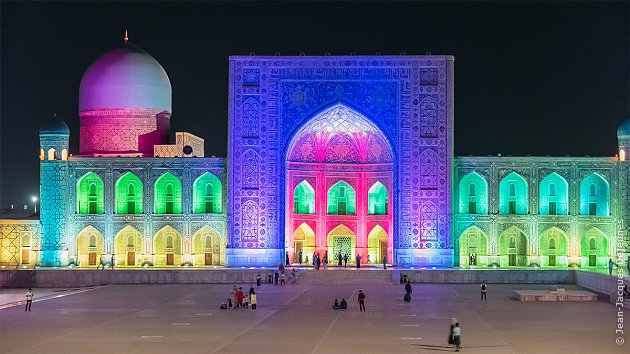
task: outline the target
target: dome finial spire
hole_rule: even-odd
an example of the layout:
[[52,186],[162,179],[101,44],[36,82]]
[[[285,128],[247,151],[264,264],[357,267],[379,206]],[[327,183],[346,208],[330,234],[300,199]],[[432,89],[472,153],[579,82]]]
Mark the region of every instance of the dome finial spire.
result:
[[125,30],[124,42],[127,43],[129,39],[128,36],[128,32],[129,31]]

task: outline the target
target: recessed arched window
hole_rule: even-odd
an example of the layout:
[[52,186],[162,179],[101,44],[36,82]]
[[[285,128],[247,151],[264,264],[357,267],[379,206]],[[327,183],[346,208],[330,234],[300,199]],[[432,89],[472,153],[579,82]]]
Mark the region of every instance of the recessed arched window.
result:
[[173,237],[170,235],[168,235],[166,241],[167,241],[166,244],[166,248],[172,249],[173,247]]
[[104,214],[104,185],[100,177],[93,172],[89,172],[79,179],[77,183],[77,212],[80,214]]
[[356,194],[354,190],[350,185],[343,181],[340,181],[331,187],[328,192],[328,215],[355,215],[356,209]]
[[459,214],[488,214],[487,199],[488,195],[487,190],[487,182],[482,176],[475,172],[471,172],[462,178],[459,183]]
[[589,249],[592,250],[596,250],[596,242],[595,238],[590,238],[589,241]]
[[134,247],[134,242],[133,235],[129,234],[127,240],[127,246],[130,247]]
[[117,181],[115,185],[116,209],[116,214],[141,214],[143,211],[143,185],[139,178],[133,172],[125,172]]
[[48,151],[48,160],[55,160],[56,158],[56,152],[54,148],[50,148]]
[[580,189],[580,215],[609,216],[610,192],[609,184],[604,177],[597,173],[592,173],[581,182]]
[[304,180],[297,185],[294,190],[294,206],[293,210],[294,214],[315,214],[315,204],[314,189],[308,182]]
[[31,239],[29,235],[26,235],[22,237],[22,247],[30,247],[30,241]]
[[539,199],[540,203],[539,208],[539,213],[543,215],[568,215],[568,182],[561,176],[555,172],[546,176],[540,183],[539,189],[540,193]]
[[499,188],[500,206],[499,214],[517,214],[522,215],[528,213],[528,186],[524,178],[519,174],[515,172],[512,172],[501,180]]
[[556,242],[555,238],[550,238],[549,241],[549,249],[556,249]]
[[193,213],[222,213],[222,185],[219,179],[214,174],[207,172],[196,178],[193,184]]
[[212,236],[208,235],[210,236],[206,236],[205,244],[205,248],[207,249],[211,249],[212,247]]
[[516,248],[516,246],[515,237],[511,236],[513,237],[510,237],[509,242],[509,248]]
[[626,151],[624,149],[620,149],[619,152],[619,161],[626,161]]
[[388,211],[388,193],[387,189],[384,185],[379,182],[375,182],[371,187],[368,192],[368,215],[386,215]]
[[68,153],[67,149],[63,148],[65,149],[62,149],[61,158],[63,160],[68,160]]
[[96,236],[92,234],[91,234],[89,238],[89,247],[96,247]]
[[156,182],[154,187],[155,203],[154,210],[156,214],[178,214],[182,213],[181,202],[182,204],[182,189],[180,180],[175,176],[169,172],[167,172],[160,177]]

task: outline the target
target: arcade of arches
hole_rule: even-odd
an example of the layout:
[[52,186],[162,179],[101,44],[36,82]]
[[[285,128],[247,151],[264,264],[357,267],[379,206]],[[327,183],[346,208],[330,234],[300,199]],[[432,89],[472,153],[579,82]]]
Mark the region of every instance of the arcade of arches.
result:
[[314,116],[296,132],[289,145],[286,164],[287,174],[287,211],[286,247],[291,263],[306,262],[306,255],[312,263],[313,253],[317,252],[322,258],[327,251],[329,263],[336,263],[340,252],[348,257],[348,261],[354,263],[357,255],[361,255],[361,263],[382,263],[385,259],[392,260],[393,208],[391,203],[393,186],[393,154],[388,140],[381,130],[367,117],[343,104],[335,104]]
[[[146,241],[142,234],[132,226],[126,226],[114,236],[114,266],[119,267],[141,267],[147,265],[165,267],[186,265],[203,267],[208,266],[225,266],[225,249],[227,241],[218,231],[208,226],[204,226],[193,235],[191,249],[187,251],[184,250],[183,238],[177,230],[170,226],[166,226],[160,230],[152,237],[152,241]],[[92,226],[88,226],[79,233],[76,238],[77,246],[76,257],[79,267],[95,267],[101,265],[101,260],[105,264],[109,264],[113,254],[105,250],[104,238],[101,232]]]
[[471,226],[458,237],[455,249],[460,266],[530,267],[534,265],[544,267],[564,267],[576,265],[582,267],[606,267],[610,258],[609,241],[604,232],[594,227],[585,232],[578,238],[580,246],[573,249],[569,247],[569,238],[565,232],[556,227],[551,227],[537,236],[537,246],[535,250],[531,250],[530,239],[522,230],[514,226],[502,231],[498,237],[497,246],[493,246],[485,232],[475,226]]

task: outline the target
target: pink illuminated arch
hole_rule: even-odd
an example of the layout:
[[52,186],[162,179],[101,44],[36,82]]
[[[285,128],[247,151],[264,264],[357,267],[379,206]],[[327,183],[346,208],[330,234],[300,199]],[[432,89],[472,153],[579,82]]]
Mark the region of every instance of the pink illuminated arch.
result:
[[[370,254],[372,262],[379,262],[386,257],[391,260],[393,220],[393,208],[389,207],[387,192],[393,190],[393,150],[384,133],[365,115],[341,103],[336,103],[316,114],[301,127],[296,132],[290,141],[286,152],[287,164],[286,204],[287,226],[285,236],[285,244],[291,260],[295,260],[295,248],[303,247],[295,237],[295,226],[306,224],[311,225],[316,237],[313,251],[321,256],[328,253],[329,260],[335,259],[340,249],[351,254],[351,262],[355,261],[355,255],[361,255],[361,263],[366,263]],[[293,189],[304,180],[314,187],[315,209],[312,213],[300,213],[296,207],[296,194]],[[378,200],[383,204],[378,213],[369,211],[369,189],[378,182],[382,187],[385,195]],[[382,225],[383,232],[375,239],[384,241],[377,246],[369,246],[369,234],[375,223]],[[339,235],[335,238],[328,237],[339,224],[353,231],[351,235]],[[342,180],[345,188],[338,188]]]

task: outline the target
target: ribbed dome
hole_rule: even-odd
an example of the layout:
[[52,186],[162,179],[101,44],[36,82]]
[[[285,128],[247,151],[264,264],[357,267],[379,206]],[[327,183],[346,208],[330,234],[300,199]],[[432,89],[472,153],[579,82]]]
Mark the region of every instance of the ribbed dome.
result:
[[630,137],[630,119],[628,119],[621,123],[621,124],[618,128],[617,133],[618,137]]
[[65,122],[55,116],[53,116],[44,124],[40,127],[39,134],[47,134],[62,135],[69,136],[70,132],[69,128]]
[[138,108],[143,109],[151,109],[171,112],[171,87],[169,79],[163,68],[150,54],[130,43],[126,42],[122,47],[105,54],[91,64],[84,74],[80,86],[79,111],[107,109],[113,108],[122,109]]

